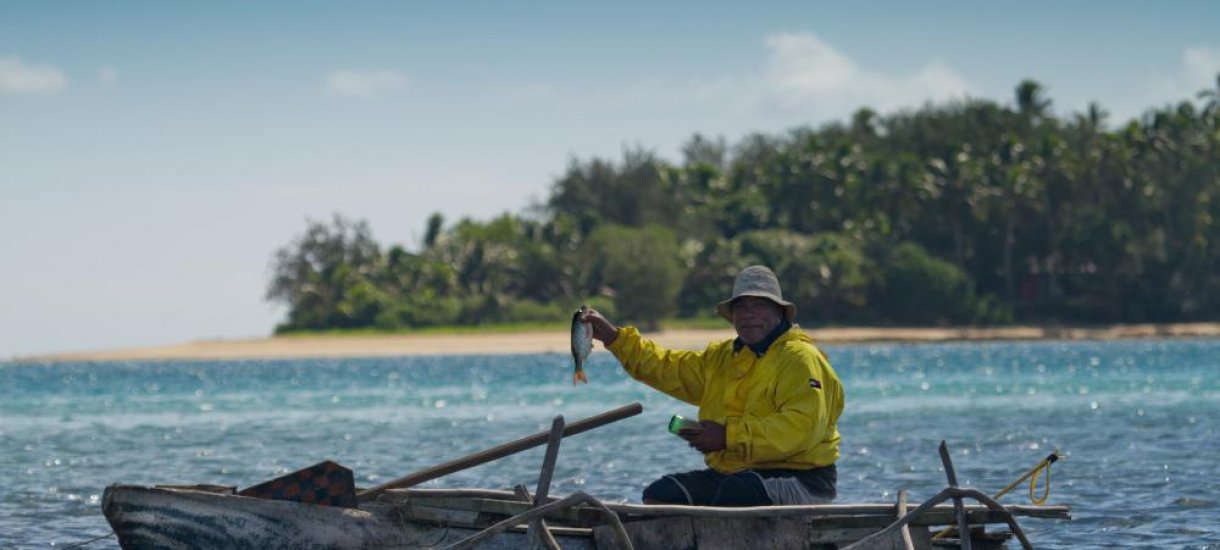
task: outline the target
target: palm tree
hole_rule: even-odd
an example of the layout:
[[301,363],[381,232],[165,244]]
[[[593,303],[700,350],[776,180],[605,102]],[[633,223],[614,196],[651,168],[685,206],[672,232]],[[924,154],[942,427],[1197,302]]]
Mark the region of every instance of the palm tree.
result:
[[1051,104],[1050,100],[1044,97],[1044,87],[1038,82],[1031,80],[1024,80],[1016,87],[1016,95],[1018,110],[1019,113],[1031,119],[1041,118],[1046,115]]
[[1211,116],[1220,112],[1220,73],[1217,73],[1216,80],[1216,84],[1215,88],[1202,90],[1198,92],[1197,97],[1205,102],[1203,112],[1205,116]]

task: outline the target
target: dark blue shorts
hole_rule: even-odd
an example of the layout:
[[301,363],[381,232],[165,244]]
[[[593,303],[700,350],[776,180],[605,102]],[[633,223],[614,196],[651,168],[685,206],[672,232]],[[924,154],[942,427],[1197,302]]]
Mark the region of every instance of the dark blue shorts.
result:
[[731,474],[725,474],[709,469],[667,475],[653,482],[644,490],[643,500],[647,503],[681,504],[685,505],[738,507],[747,506],[763,506],[777,504],[807,504],[828,502],[835,497],[837,476],[835,465],[807,470],[747,470]]

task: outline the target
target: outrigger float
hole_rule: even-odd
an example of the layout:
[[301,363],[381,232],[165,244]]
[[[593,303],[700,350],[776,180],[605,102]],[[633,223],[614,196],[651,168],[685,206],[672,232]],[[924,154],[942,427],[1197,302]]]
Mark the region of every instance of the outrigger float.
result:
[[[123,549],[166,549],[226,548],[241,549],[501,548],[628,549],[859,549],[1004,548],[1013,537],[1025,548],[1033,548],[1016,521],[1017,517],[1071,519],[1068,506],[1003,506],[978,490],[958,488],[946,445],[942,442],[940,452],[950,484],[943,492],[915,507],[908,506],[905,490],[898,493],[897,503],[730,508],[606,503],[580,492],[558,499],[547,494],[562,438],[641,413],[642,407],[637,403],[569,424],[556,416],[551,430],[427,469],[357,493],[349,470],[330,461],[244,490],[210,485],[149,487],[126,485],[107,486],[102,499],[103,511]],[[548,446],[534,496],[521,484],[511,490],[463,489],[418,489],[411,486],[543,444]]]

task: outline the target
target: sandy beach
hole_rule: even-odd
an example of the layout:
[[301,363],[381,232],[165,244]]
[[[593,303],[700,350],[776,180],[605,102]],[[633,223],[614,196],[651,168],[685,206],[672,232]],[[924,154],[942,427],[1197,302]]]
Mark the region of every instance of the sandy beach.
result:
[[[296,336],[241,340],[222,340],[190,342],[176,345],[66,353],[14,358],[15,360],[40,362],[65,361],[191,360],[368,357],[471,354],[569,353],[568,335],[565,331],[511,333],[341,336]],[[1220,323],[1192,323],[1188,324],[1149,324],[1096,327],[1031,327],[1027,326],[988,328],[822,328],[809,331],[814,340],[821,343],[887,342],[928,342],[990,340],[1103,339],[1220,337]],[[662,345],[676,349],[700,349],[713,340],[732,337],[732,329],[727,327],[721,330],[670,330],[646,334]]]

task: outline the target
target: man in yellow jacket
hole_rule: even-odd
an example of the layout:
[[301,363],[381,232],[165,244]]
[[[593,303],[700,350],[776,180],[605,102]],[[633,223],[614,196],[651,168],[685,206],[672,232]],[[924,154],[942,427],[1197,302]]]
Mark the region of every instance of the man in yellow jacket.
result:
[[797,306],[784,300],[777,278],[767,266],[751,266],[742,270],[735,280],[732,297],[717,305],[716,311],[734,325],[738,338],[711,343],[704,351],[667,350],[642,337],[636,327],[619,328],[593,309],[584,316],[591,325],[593,336],[604,343],[631,376],[671,396],[699,407],[700,427],[684,429],[679,434],[704,455],[708,469],[667,475],[649,485],[643,493],[643,502],[722,506],[748,506],[826,503],[836,495],[836,461],[840,455],[837,421],[844,407],[843,387],[826,357],[794,323]]

